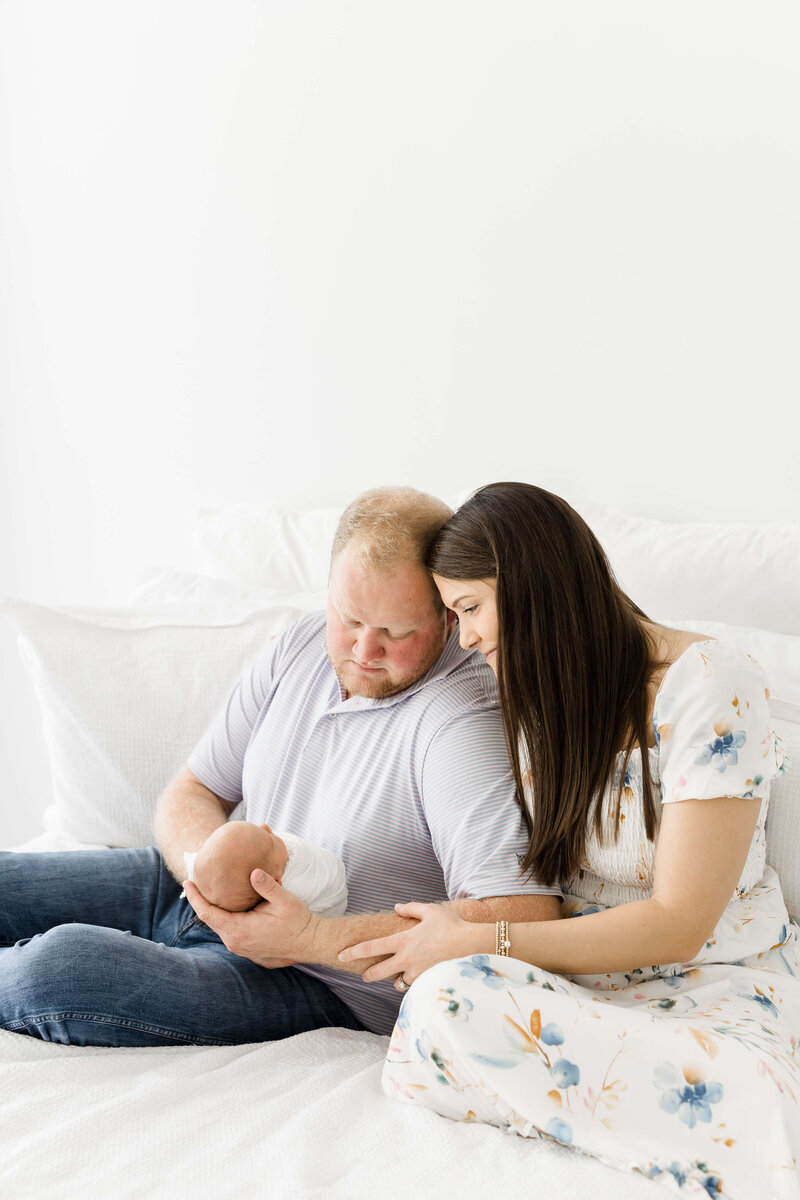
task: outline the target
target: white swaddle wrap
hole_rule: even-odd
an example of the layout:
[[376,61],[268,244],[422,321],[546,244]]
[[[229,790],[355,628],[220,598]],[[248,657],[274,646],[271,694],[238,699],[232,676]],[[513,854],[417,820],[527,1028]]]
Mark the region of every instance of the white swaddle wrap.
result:
[[347,909],[348,893],[344,863],[336,853],[290,833],[279,834],[288,849],[288,859],[282,881],[284,887],[302,899],[314,911],[326,916],[341,916]]
[[[288,855],[287,862],[281,882],[283,886],[304,901],[310,909],[325,916],[338,916],[346,912],[348,896],[345,868],[341,858],[334,852],[314,844],[299,836],[289,833],[275,833],[285,844]],[[193,871],[197,853],[184,852],[184,862],[187,878],[194,883]]]

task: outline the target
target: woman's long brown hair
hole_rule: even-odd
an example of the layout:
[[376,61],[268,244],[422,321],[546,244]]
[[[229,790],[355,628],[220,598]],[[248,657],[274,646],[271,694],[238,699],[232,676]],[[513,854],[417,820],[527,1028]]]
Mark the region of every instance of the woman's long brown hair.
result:
[[[643,800],[647,837],[655,837],[656,817],[647,746],[649,715],[647,682],[656,665],[641,621],[647,617],[618,586],[602,547],[586,523],[563,499],[538,487],[514,482],[492,484],[478,490],[444,525],[430,548],[427,564],[431,572],[451,580],[496,579],[499,634],[497,654],[500,701],[518,799],[526,815],[524,774],[527,766],[533,800],[529,848],[521,866],[545,884],[566,883],[581,867],[590,823],[602,839],[602,798],[609,781],[618,785],[617,815],[629,757],[637,745],[642,751]],[[624,753],[620,771],[616,758]]]

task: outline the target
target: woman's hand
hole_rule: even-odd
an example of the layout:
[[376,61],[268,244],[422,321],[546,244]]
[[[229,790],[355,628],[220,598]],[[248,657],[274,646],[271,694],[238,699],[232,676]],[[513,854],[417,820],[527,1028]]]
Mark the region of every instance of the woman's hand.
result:
[[481,926],[463,920],[453,908],[447,905],[410,903],[394,905],[398,916],[418,921],[412,928],[350,947],[337,955],[341,962],[384,955],[390,956],[369,967],[362,975],[365,983],[394,978],[409,986],[427,969],[440,961],[480,952],[479,933]]

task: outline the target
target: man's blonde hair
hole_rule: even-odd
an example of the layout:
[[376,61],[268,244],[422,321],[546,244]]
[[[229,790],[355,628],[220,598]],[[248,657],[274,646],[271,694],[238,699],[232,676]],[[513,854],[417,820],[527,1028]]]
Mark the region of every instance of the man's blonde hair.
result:
[[391,570],[401,564],[411,563],[424,566],[429,548],[441,527],[452,515],[452,511],[445,503],[433,496],[409,487],[381,487],[367,490],[353,500],[341,516],[332,545],[331,566],[345,547],[353,545],[365,569]]

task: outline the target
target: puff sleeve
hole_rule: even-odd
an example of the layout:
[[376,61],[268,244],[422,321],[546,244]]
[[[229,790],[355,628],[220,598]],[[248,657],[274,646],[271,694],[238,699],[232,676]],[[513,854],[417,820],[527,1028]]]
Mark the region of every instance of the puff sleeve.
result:
[[784,768],[783,746],[772,728],[768,705],[769,692],[764,672],[756,661],[740,649],[724,642],[704,641],[692,645],[667,671],[655,702],[653,720],[657,746],[663,803],[728,796],[764,799],[769,794],[769,781]]

